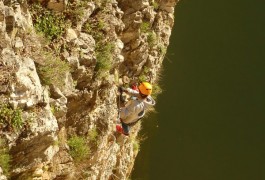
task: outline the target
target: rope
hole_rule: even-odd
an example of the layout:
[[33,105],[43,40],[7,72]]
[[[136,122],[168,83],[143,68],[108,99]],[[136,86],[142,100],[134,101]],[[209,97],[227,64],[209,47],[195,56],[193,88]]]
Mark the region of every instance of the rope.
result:
[[119,92],[118,99],[118,121],[120,121],[120,98],[121,94]]
[[[118,113],[117,122],[120,122],[120,102],[121,98],[120,100],[121,96],[120,98],[122,92],[119,92],[118,97]],[[117,85],[118,83],[118,92],[119,90],[119,69],[117,72],[118,80]]]

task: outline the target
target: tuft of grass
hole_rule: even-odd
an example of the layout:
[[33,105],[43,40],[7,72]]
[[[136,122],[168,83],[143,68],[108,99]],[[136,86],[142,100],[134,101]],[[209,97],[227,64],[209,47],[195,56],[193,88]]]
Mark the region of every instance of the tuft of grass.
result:
[[45,55],[45,60],[42,65],[37,66],[37,71],[40,77],[42,83],[46,85],[50,85],[52,84],[60,88],[63,87],[66,73],[70,71],[70,69],[69,65],[65,62],[56,57],[52,57],[52,54],[48,53],[43,54],[44,57]]
[[84,0],[80,1],[70,1],[68,2],[66,10],[64,12],[65,16],[71,21],[72,25],[77,25],[77,22],[81,20],[83,15],[84,15],[85,8],[86,4],[89,0]]
[[132,145],[133,151],[134,153],[138,153],[140,150],[140,145],[141,139],[137,136],[131,136],[130,139],[130,141]]
[[90,154],[90,149],[87,145],[84,137],[77,136],[73,136],[68,140],[68,144],[70,148],[70,154],[76,162],[79,162],[86,159]]
[[158,96],[158,95],[162,93],[162,88],[158,85],[160,84],[153,84],[152,89],[153,87],[152,93],[152,97],[156,100]]
[[56,39],[61,36],[64,32],[66,27],[68,26],[65,20],[65,17],[63,13],[55,13],[55,12],[42,7],[40,4],[36,3],[34,3],[31,7],[32,17],[34,26],[37,32],[43,33],[46,38],[50,40],[52,40]]
[[103,10],[104,10],[105,6],[106,8],[107,3],[110,3],[112,1],[110,0],[93,0],[98,7]]
[[158,2],[154,1],[153,0],[152,5],[154,8],[154,10],[158,10],[159,9],[159,5]]
[[96,53],[96,60],[97,60],[95,68],[95,76],[101,78],[112,68],[113,55],[114,47],[115,47],[113,43],[106,41],[106,39],[104,35],[106,26],[104,20],[100,20],[96,21],[89,21],[85,22],[82,28],[82,31],[92,35],[96,42],[95,55]]
[[110,70],[112,66],[113,56],[112,54],[114,49],[114,44],[109,42],[106,42],[105,45],[102,43],[98,43],[96,49],[96,58],[97,62],[95,67],[96,75],[96,76],[101,78],[102,76],[103,78],[104,74]]
[[133,148],[134,152],[139,152],[140,150],[140,144],[138,140],[139,139],[134,139],[133,144]]
[[4,175],[8,176],[9,174],[10,166],[11,158],[9,154],[7,146],[3,139],[0,139],[0,165],[3,171]]
[[105,22],[103,20],[99,20],[97,21],[86,21],[83,26],[82,28],[82,32],[83,31],[93,36],[93,37],[97,43],[98,43],[104,40],[104,30],[106,26]]
[[100,19],[99,20],[97,24],[97,28],[100,30],[104,30],[105,26],[106,26],[104,21]]
[[88,131],[88,140],[91,142],[96,142],[98,137],[98,133],[96,128],[95,127],[93,128]]
[[24,123],[23,119],[22,118],[22,110],[18,108],[17,109],[13,109],[10,107],[6,105],[0,105],[0,125],[2,125],[8,128],[8,129],[17,130],[21,129]]
[[149,22],[144,22],[143,23],[142,22],[140,26],[140,30],[142,33],[146,33],[150,31],[151,26]]
[[158,52],[163,56],[166,54],[167,50],[167,49],[163,44],[159,44],[158,47]]
[[148,80],[148,78],[146,74],[149,72],[149,67],[148,69],[145,65],[143,68],[143,70],[139,76],[138,78],[139,82],[149,81]]
[[148,32],[147,39],[147,43],[148,41],[149,46],[153,46],[157,44],[157,37],[156,33],[152,32]]
[[142,74],[138,77],[139,81],[140,82],[144,82],[148,80],[146,79],[148,79],[146,75]]

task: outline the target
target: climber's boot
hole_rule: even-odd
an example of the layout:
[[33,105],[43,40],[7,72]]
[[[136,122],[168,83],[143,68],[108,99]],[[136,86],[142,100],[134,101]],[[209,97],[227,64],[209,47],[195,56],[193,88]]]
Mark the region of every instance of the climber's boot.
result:
[[123,130],[122,126],[118,125],[116,125],[116,131],[124,135],[128,136],[130,134],[125,133]]

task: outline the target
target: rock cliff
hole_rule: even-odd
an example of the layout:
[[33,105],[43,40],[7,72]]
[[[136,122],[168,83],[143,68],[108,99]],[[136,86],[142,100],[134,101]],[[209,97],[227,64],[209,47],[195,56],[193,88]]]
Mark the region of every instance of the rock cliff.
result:
[[122,85],[129,85],[145,80],[154,83],[154,96],[161,92],[157,82],[162,63],[165,55],[174,21],[174,9],[177,0],[41,0],[0,0],[0,167],[0,179],[41,179],[127,179],[130,175],[139,147],[137,136],[140,129],[140,123],[133,127],[131,137],[126,137],[115,133],[114,127],[117,121],[118,104],[117,99],[117,86]]

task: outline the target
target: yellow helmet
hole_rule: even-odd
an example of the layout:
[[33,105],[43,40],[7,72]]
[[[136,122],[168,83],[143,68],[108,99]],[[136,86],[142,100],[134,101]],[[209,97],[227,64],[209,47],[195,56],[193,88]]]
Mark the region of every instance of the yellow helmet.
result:
[[152,91],[152,85],[150,83],[146,82],[141,82],[139,86],[138,87],[139,90],[141,94],[147,95],[151,95]]

